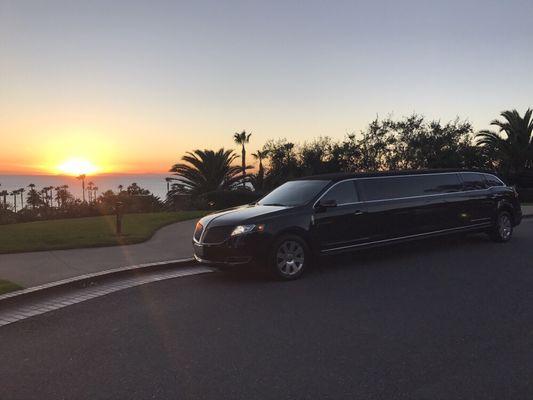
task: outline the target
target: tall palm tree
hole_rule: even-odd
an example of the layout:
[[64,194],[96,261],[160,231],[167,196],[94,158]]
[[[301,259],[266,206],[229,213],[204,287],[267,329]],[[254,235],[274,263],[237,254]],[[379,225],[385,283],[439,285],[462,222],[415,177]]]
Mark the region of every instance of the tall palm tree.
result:
[[18,192],[20,196],[21,206],[20,208],[23,209],[24,205],[23,204],[23,194],[25,190],[24,188],[20,188],[19,190],[18,188]]
[[14,212],[17,212],[17,202],[18,190],[13,190],[10,194],[12,197],[13,195],[14,208]]
[[121,185],[118,185],[119,192],[120,194],[123,190],[123,185],[119,184]]
[[85,201],[85,181],[86,175],[84,174],[80,174],[82,175],[77,176],[77,179],[82,181],[82,199],[84,203]]
[[61,186],[57,186],[54,188],[55,192],[55,198],[58,209],[61,205],[61,198],[60,194],[61,190]]
[[43,187],[39,193],[40,193],[42,197],[43,203],[44,204],[48,206],[47,189],[46,187]]
[[32,183],[31,182],[28,186],[29,188],[27,196],[26,201],[27,204],[31,205],[32,209],[34,209],[39,205],[42,203],[41,198],[39,194],[35,189],[36,185]]
[[87,190],[88,200],[90,204],[92,201],[92,197],[93,193],[94,183],[91,181],[89,181],[87,185]]
[[264,170],[263,161],[268,155],[268,151],[266,150],[257,150],[256,152],[251,155],[254,157],[257,161],[258,159],[259,165],[258,172],[255,181],[256,189],[262,189],[264,178]]
[[170,192],[170,181],[171,183],[174,179],[175,178],[167,177],[166,176],[165,181],[166,181],[167,193]]
[[43,195],[43,200],[46,202],[47,206],[52,207],[53,205],[52,201],[53,197],[52,194],[53,186],[45,186],[47,187],[43,187],[42,191]]
[[504,121],[496,120],[491,121],[491,125],[498,127],[498,131],[483,130],[476,135],[477,143],[491,152],[500,162],[500,166],[505,174],[509,177],[515,176],[527,168],[533,168],[533,128],[532,109],[528,109],[522,118],[517,110],[505,111],[500,114],[504,119]]
[[222,148],[217,151],[209,150],[195,150],[192,152],[187,152],[182,158],[183,163],[178,163],[172,166],[169,172],[175,173],[176,178],[174,179],[177,183],[173,185],[173,192],[196,195],[222,189],[228,189],[235,186],[241,179],[241,167],[231,164],[239,157],[231,150],[226,150]]
[[245,177],[246,179],[246,171],[247,167],[246,160],[246,153],[245,144],[249,143],[250,137],[251,137],[251,133],[246,133],[246,131],[242,131],[241,133],[237,133],[239,132],[234,133],[234,143],[242,145],[241,155],[242,175],[242,184],[244,188],[246,184]]
[[7,207],[7,197],[9,194],[10,193],[6,190],[2,190],[0,193],[0,197],[1,195],[3,199],[3,208],[6,209]]

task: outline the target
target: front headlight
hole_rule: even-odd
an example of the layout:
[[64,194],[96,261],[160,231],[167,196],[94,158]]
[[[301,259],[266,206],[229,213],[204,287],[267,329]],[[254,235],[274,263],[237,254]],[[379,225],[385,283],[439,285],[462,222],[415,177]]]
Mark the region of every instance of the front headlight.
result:
[[250,225],[240,225],[235,227],[231,234],[231,236],[235,236],[244,234],[249,233],[255,231],[262,232],[264,229],[264,225],[262,224],[257,225],[253,224],[248,224]]

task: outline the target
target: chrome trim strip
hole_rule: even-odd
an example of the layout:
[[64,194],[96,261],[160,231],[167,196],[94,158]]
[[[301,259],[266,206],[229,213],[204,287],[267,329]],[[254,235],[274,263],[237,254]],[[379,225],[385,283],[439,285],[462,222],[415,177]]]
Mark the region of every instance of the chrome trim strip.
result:
[[380,243],[394,242],[399,240],[432,235],[442,233],[458,231],[467,230],[475,228],[488,227],[492,224],[488,223],[481,223],[463,227],[451,228],[435,231],[424,233],[398,237],[387,239],[369,242],[363,243],[347,246],[338,247],[330,249],[322,250],[320,251],[323,253],[340,250],[365,246]]
[[490,217],[485,217],[483,218],[471,219],[471,222],[488,221],[492,220],[491,219]]

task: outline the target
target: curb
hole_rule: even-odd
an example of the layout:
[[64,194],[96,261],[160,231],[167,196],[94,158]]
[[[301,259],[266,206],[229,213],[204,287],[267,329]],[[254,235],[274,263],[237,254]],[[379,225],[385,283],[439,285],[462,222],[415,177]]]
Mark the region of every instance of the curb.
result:
[[104,278],[108,278],[135,273],[140,273],[151,272],[158,268],[176,267],[193,263],[196,264],[195,258],[186,258],[157,262],[140,264],[116,268],[82,275],[32,287],[15,291],[0,295],[0,303],[6,300],[21,297],[25,298],[34,295],[41,294],[49,290],[89,283],[97,279]]

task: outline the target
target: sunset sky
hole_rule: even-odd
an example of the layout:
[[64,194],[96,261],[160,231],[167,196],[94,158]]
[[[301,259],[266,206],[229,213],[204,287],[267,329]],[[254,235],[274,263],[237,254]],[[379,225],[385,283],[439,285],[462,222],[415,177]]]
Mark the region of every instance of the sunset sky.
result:
[[376,114],[402,116],[416,111],[431,118],[452,119],[457,116],[468,119],[480,130],[503,109],[516,108],[521,112],[533,105],[533,4],[532,0],[370,1],[109,1],[0,0],[0,174],[57,173],[87,161],[99,167],[98,172],[164,172],[186,151],[196,148],[233,147],[232,132],[244,130],[252,132],[251,152],[270,138],[284,137],[301,142],[324,134],[338,138],[363,128]]

